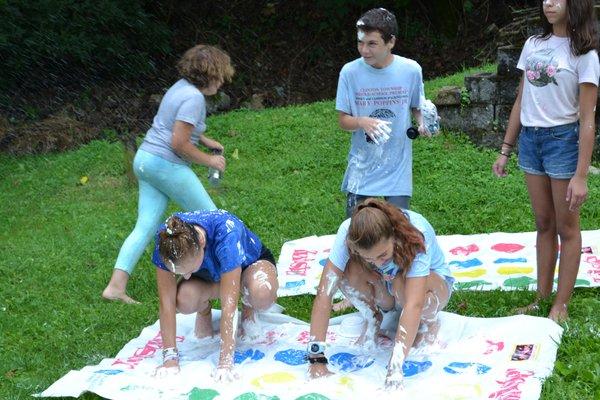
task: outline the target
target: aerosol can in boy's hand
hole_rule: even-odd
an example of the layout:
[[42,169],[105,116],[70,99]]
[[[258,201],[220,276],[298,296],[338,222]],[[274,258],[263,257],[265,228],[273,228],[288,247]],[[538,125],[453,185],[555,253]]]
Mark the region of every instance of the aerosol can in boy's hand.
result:
[[421,99],[421,112],[423,117],[423,121],[427,130],[432,135],[436,134],[440,129],[439,122],[440,119],[438,115],[436,107],[431,100],[425,99],[423,96]]
[[[222,176],[222,172],[215,168],[209,167],[208,170],[208,179],[209,183],[213,186],[218,186],[220,183]],[[223,151],[219,149],[211,149],[212,154],[215,155],[222,155]]]

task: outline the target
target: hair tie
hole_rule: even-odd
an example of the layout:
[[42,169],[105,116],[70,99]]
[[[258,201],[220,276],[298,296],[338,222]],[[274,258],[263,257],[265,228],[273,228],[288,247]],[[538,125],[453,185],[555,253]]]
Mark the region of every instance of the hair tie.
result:
[[166,231],[168,235],[173,235],[173,231],[168,227],[167,226]]

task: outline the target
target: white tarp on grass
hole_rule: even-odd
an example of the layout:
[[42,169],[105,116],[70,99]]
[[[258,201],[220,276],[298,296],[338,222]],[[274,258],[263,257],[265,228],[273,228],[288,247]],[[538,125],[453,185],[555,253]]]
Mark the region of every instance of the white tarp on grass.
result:
[[[180,374],[164,378],[153,377],[154,370],[162,363],[161,350],[162,346],[158,322],[144,329],[140,335],[131,341],[113,358],[104,359],[100,364],[69,372],[41,394],[41,396],[78,396],[87,390],[109,399],[155,399],[184,400],[235,399],[239,400],[270,399],[323,400],[327,399],[404,398],[397,393],[381,392],[391,348],[390,342],[380,344],[376,350],[367,351],[353,344],[354,340],[344,336],[340,323],[345,316],[333,319],[327,335],[330,369],[336,373],[332,376],[313,381],[306,380],[307,363],[304,358],[309,326],[303,322],[281,314],[261,314],[262,336],[252,341],[238,341],[235,359],[239,379],[231,384],[216,384],[211,377],[220,353],[218,336],[213,340],[198,341],[193,337],[194,315],[177,315],[178,346],[182,356]],[[441,326],[435,345],[412,350],[404,365],[406,399],[441,399],[539,399],[543,379],[551,374],[563,328],[548,319],[529,316],[516,316],[501,318],[473,318],[442,312],[440,316]],[[385,317],[383,327],[392,328],[396,322],[389,312]],[[219,312],[215,310],[213,323],[218,324]]]
[[[500,233],[469,235],[438,236],[438,240],[454,277],[456,278],[455,288],[462,290],[491,290],[499,288],[504,290],[527,289],[534,290],[536,283],[536,232],[525,233]],[[313,236],[284,243],[277,263],[279,284],[279,297],[310,293],[315,294],[322,270],[325,264],[334,241],[335,235]],[[582,252],[579,272],[576,283],[577,287],[600,287],[600,230],[582,232]]]

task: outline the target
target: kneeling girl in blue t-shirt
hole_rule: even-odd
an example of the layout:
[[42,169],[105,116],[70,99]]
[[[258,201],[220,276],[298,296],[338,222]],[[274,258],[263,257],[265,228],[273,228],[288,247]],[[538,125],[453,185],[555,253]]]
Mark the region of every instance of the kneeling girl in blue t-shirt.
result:
[[[155,248],[152,260],[156,265],[159,303],[160,327],[163,343],[163,364],[159,372],[179,371],[179,355],[176,345],[176,311],[186,314],[196,313],[195,333],[198,338],[211,337],[213,333],[210,301],[218,298],[221,302],[220,334],[221,338],[220,358],[214,376],[217,381],[230,381],[234,379],[233,362],[238,316],[237,304],[241,292],[242,302],[242,325],[245,329],[254,321],[254,312],[268,309],[275,302],[278,285],[274,258],[271,252],[245,224],[233,214],[222,210],[175,213],[158,229]],[[177,276],[183,277],[178,282]]]
[[324,342],[334,294],[338,287],[367,321],[366,331],[362,334],[366,345],[375,343],[382,319],[382,312],[398,307],[402,308],[395,338],[395,343],[389,363],[385,386],[391,389],[401,388],[403,379],[402,365],[419,332],[431,342],[438,330],[437,315],[447,304],[452,290],[453,279],[448,268],[432,227],[426,219],[418,213],[399,209],[381,200],[370,199],[358,206],[352,217],[341,224],[328,260],[321,277],[311,316],[311,341],[308,348],[310,367],[310,377],[315,378],[329,374],[326,363]]

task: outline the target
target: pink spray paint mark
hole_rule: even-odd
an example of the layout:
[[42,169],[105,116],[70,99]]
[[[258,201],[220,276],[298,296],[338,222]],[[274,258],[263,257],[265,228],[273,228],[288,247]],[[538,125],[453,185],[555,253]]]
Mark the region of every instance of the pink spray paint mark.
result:
[[475,252],[479,251],[479,247],[475,244],[468,244],[470,245],[456,247],[450,250],[450,253],[454,255],[462,255],[466,256],[474,252]]
[[295,275],[306,276],[307,272],[310,268],[310,264],[315,258],[318,251],[314,250],[296,249],[292,255],[292,263],[286,272],[287,275]]
[[[310,340],[310,332],[306,330],[301,332],[298,336],[296,340],[300,343],[303,344],[307,344]],[[336,341],[336,337],[337,335],[333,332],[327,331],[326,336],[326,341],[331,343]]]
[[522,372],[513,368],[506,370],[506,380],[502,381],[498,380],[496,382],[501,385],[501,388],[497,391],[490,394],[487,398],[506,400],[519,400],[522,396],[522,392],[519,386],[524,383],[525,383],[528,378],[534,375],[534,371],[528,371]]
[[497,342],[490,340],[485,340],[488,345],[486,351],[482,354],[487,355],[488,355],[494,352],[498,352],[503,350],[504,346],[504,342],[500,341],[501,342]]
[[256,343],[259,344],[263,344],[268,346],[272,345],[285,335],[283,332],[279,332],[274,330],[271,330],[266,332],[264,340]]
[[[134,369],[140,362],[149,357],[153,357],[156,352],[162,350],[163,346],[161,332],[159,331],[154,338],[150,339],[143,347],[139,347],[135,350],[133,354],[125,359],[118,358],[114,361],[112,365],[122,365],[130,369]],[[176,342],[183,342],[185,338],[184,336],[176,336]]]
[[592,256],[587,256],[584,258],[584,262],[588,264],[589,264],[590,267],[586,274],[589,274],[591,279],[596,283],[600,282],[600,258],[594,255],[590,255]]
[[491,249],[499,252],[514,253],[519,251],[525,248],[525,246],[519,244],[513,243],[499,243],[492,246]]

